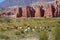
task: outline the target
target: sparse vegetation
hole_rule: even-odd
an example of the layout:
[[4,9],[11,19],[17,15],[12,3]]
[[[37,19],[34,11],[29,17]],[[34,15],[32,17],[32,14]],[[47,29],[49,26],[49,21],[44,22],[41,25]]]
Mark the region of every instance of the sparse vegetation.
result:
[[0,39],[5,39],[6,40],[10,38],[6,35],[2,34],[0,34]]
[[40,39],[38,40],[48,40],[48,38],[53,37],[48,35],[51,35],[47,33],[52,33],[52,34],[55,39],[56,40],[60,40],[60,18],[12,18],[0,17],[0,39],[2,40],[3,39],[8,40],[6,39],[12,40],[16,40],[24,38],[33,37],[31,36],[38,38]]

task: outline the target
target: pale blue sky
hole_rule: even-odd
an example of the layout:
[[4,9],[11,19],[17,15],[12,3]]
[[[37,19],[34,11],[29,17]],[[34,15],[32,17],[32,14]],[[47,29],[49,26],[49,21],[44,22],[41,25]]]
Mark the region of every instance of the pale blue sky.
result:
[[4,1],[6,0],[0,0],[0,3]]

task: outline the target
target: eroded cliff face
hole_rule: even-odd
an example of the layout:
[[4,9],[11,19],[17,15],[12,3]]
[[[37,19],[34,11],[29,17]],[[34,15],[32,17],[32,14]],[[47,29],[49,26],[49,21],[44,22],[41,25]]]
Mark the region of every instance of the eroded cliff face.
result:
[[[52,18],[52,17],[60,17],[60,1],[55,1],[55,2],[52,2],[52,3],[50,2],[50,3],[46,3],[44,4],[43,2],[42,4],[41,3],[39,5],[37,4],[37,5],[28,5],[28,6],[24,6],[24,7],[10,7],[10,8],[3,8],[3,9],[0,9],[0,16],[7,16],[8,17],[18,18],[18,17],[47,17],[47,18]],[[41,5],[40,5],[41,4]]]

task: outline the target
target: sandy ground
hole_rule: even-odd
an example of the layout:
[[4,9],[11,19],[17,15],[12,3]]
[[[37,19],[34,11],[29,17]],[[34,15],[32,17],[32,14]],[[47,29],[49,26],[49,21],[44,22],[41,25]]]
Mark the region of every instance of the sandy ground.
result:
[[30,37],[28,38],[18,39],[21,40],[38,40],[38,38],[34,37]]

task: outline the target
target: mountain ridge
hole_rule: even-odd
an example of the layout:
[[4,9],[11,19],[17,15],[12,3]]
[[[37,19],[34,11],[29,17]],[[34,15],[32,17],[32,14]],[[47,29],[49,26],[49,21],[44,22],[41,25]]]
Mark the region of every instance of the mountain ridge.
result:
[[[38,1],[42,2],[42,0],[7,0],[1,3],[0,4],[0,8],[4,8],[12,6],[19,6],[28,5],[35,2],[39,2]],[[52,0],[44,0],[43,1],[47,2],[50,1],[54,1]]]

